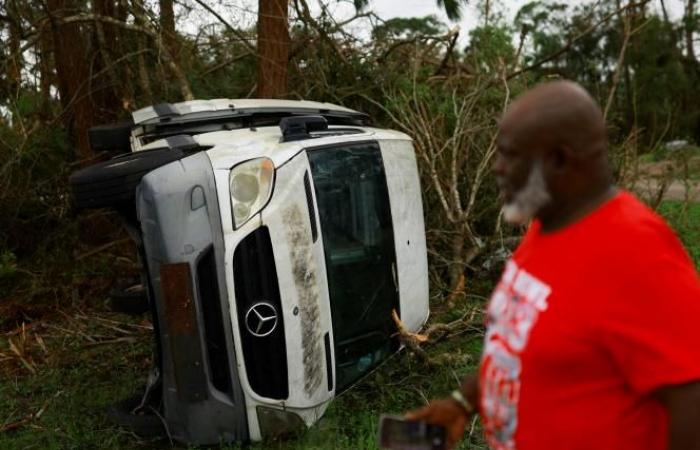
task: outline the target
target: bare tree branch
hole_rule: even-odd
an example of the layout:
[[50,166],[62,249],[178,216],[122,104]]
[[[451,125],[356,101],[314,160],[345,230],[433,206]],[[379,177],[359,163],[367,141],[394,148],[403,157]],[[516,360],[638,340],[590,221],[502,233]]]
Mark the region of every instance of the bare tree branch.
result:
[[439,66],[434,73],[436,75],[440,74],[445,68],[450,58],[451,57],[459,35],[459,27],[458,27],[448,33],[448,34],[453,34],[452,38],[449,42],[449,44],[444,57],[442,61]]
[[255,55],[257,54],[256,48],[249,42],[249,38],[242,33],[234,27],[205,2],[201,0],[193,0],[198,4],[204,8],[215,17],[233,34],[240,39],[240,41],[250,54]]
[[160,33],[146,26],[127,23],[110,17],[94,14],[82,13],[73,16],[57,19],[57,23],[62,24],[85,22],[101,22],[106,23],[129,30],[146,34],[153,39],[165,63],[170,69],[178,82],[182,96],[184,100],[193,100],[194,96],[186,78],[180,67],[176,64],[162,40]]

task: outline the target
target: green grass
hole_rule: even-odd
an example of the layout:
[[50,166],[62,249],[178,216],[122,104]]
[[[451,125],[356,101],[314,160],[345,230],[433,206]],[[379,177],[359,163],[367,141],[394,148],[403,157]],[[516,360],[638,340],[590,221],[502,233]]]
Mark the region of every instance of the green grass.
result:
[[[0,364],[3,368],[0,384],[0,428],[27,419],[24,423],[11,430],[0,432],[0,449],[148,449],[171,448],[168,441],[145,441],[130,433],[112,426],[103,415],[109,405],[128,396],[143,386],[151,358],[150,331],[139,328],[142,324],[129,317],[105,312],[99,301],[96,307],[43,318],[41,322],[26,330],[23,355],[37,373],[32,373],[9,349],[8,335],[0,337]],[[407,410],[422,406],[427,399],[445,396],[456,387],[461,377],[473,369],[481,347],[481,336],[471,333],[452,338],[428,347],[429,354],[436,359],[438,366],[431,369],[406,350],[397,354],[365,379],[332,402],[324,417],[313,427],[300,436],[289,440],[258,443],[244,447],[253,450],[292,449],[376,449],[377,420],[382,413],[400,414]],[[459,449],[483,449],[478,429],[471,442],[465,441]],[[446,315],[436,315],[435,320],[448,320],[458,313],[453,311]],[[16,346],[20,345],[22,332],[9,336]],[[130,339],[134,342],[109,342],[118,338]],[[95,345],[89,339],[108,342],[102,345]],[[37,334],[45,346],[45,352],[36,339]],[[100,322],[97,318],[120,323]],[[231,445],[223,448],[236,449],[241,447]],[[10,359],[2,363],[2,355]]]
[[700,269],[700,204],[696,203],[687,204],[682,202],[674,201],[663,201],[659,208],[659,212],[677,233],[687,251],[693,260],[697,269]]
[[[89,340],[108,341],[125,335],[90,321],[94,316],[88,313],[88,319],[69,319],[61,315],[51,319],[47,318],[26,332],[25,346],[21,346],[22,333],[0,340],[0,350],[6,355],[17,356],[11,351],[7,351],[11,338],[16,347],[23,347],[21,353],[28,365],[22,364],[18,357],[4,362],[0,387],[0,427],[4,428],[10,424],[26,421],[14,429],[0,433],[0,449],[127,448],[132,436],[110,426],[104,418],[105,407],[117,399],[127,396],[142,384],[150,353],[150,338],[148,329],[129,337],[133,342],[95,345]],[[40,336],[46,351],[37,342],[36,335]],[[110,315],[107,320],[122,319],[115,315]],[[28,366],[32,367],[35,373],[31,372]]]

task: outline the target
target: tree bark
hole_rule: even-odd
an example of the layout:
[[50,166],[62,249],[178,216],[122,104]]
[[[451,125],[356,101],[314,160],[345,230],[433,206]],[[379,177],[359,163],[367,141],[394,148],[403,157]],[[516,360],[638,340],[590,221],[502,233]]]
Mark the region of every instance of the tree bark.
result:
[[452,238],[451,249],[451,264],[449,270],[449,282],[450,298],[453,298],[456,294],[459,288],[460,280],[464,271],[463,259],[464,255],[465,238],[464,233],[459,233]]
[[[92,96],[97,106],[103,109],[102,113],[106,115],[105,120],[115,118],[117,109],[124,104],[123,85],[117,72],[117,66],[114,62],[113,54],[119,50],[119,33],[122,31],[113,25],[94,22],[95,38],[92,43],[97,46],[92,72],[103,74],[92,81],[98,84],[99,88],[94,90]],[[92,6],[93,10],[96,14],[117,19],[117,10],[113,0],[94,0]]]
[[42,26],[38,42],[38,49],[40,85],[41,103],[40,115],[44,121],[48,121],[50,117],[51,97],[51,87],[56,81],[53,69],[52,54],[52,47],[51,28],[47,25]]
[[[148,71],[146,65],[145,59],[143,53],[139,53],[137,61],[138,65],[138,78],[139,86],[141,90],[142,96],[145,100],[147,104],[153,104],[153,95],[150,82]],[[146,47],[142,41],[146,38],[139,37],[139,50],[144,50]]]
[[290,47],[290,39],[288,27],[288,0],[259,0],[258,35],[258,58],[257,95],[262,98],[273,98],[284,97],[288,90],[288,63]]
[[180,44],[176,33],[175,24],[175,18],[173,4],[173,0],[159,0],[160,12],[160,24],[164,37],[165,44],[168,49],[173,60],[179,67],[180,64]]
[[6,72],[8,87],[8,97],[13,98],[17,96],[21,83],[21,77],[22,57],[20,49],[21,31],[20,26],[21,20],[18,14],[16,0],[10,0],[7,4],[8,24],[8,31],[9,37],[8,41],[9,53],[6,68]]
[[88,130],[93,123],[96,112],[89,91],[90,68],[88,62],[86,44],[86,34],[79,23],[61,24],[60,17],[79,11],[75,0],[47,0],[47,8],[51,18],[51,32],[53,40],[55,66],[61,103],[66,112],[63,116],[66,127],[72,131],[75,139],[78,159],[87,159],[92,157],[92,151],[89,145]]

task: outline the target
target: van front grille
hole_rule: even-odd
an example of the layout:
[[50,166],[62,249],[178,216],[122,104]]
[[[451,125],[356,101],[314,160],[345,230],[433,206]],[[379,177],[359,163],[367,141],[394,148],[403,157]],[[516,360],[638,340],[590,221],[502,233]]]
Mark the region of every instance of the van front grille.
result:
[[240,242],[235,251],[233,265],[236,305],[247,378],[252,389],[260,396],[281,400],[289,397],[287,358],[284,325],[277,274],[269,231],[267,227],[260,227]]

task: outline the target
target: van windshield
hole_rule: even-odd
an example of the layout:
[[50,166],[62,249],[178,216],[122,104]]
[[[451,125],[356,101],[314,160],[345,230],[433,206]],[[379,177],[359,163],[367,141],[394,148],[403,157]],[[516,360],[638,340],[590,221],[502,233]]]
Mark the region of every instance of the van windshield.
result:
[[379,146],[375,143],[363,143],[322,148],[308,151],[320,220],[320,229],[324,247],[332,316],[336,370],[336,392],[342,391],[397,349],[397,343],[391,336],[395,330],[391,317],[391,309],[400,309],[395,278],[395,256],[393,230],[386,178]]

